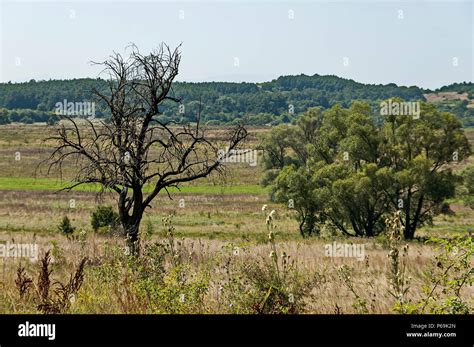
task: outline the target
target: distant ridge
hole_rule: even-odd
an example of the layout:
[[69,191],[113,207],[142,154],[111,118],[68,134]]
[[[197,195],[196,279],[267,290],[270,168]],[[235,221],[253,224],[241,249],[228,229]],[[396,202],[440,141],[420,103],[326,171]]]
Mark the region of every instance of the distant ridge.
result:
[[[386,84],[366,84],[332,75],[321,75],[315,74],[311,76],[301,74],[293,76],[281,76],[271,81],[259,83],[247,82],[175,82],[172,93],[182,101],[186,111],[183,115],[178,115],[177,106],[172,103],[164,104],[161,110],[163,119],[182,117],[192,119],[196,114],[199,102],[202,101],[203,107],[202,115],[205,121],[211,124],[226,124],[239,121],[244,117],[251,124],[262,124],[287,122],[311,107],[329,108],[337,103],[347,107],[354,100],[364,100],[375,106],[382,100],[397,97],[407,100],[426,100],[425,96],[433,92],[414,86],[398,86],[394,83]],[[83,78],[67,80],[32,81],[20,83],[0,83],[0,108],[11,110],[25,109],[46,112],[53,111],[56,104],[65,100],[74,102],[89,101],[93,99],[92,88],[104,89],[107,83],[102,79]],[[435,91],[457,92],[461,90],[467,93],[474,91],[474,83],[463,82],[441,87]],[[98,107],[98,116],[103,115]]]

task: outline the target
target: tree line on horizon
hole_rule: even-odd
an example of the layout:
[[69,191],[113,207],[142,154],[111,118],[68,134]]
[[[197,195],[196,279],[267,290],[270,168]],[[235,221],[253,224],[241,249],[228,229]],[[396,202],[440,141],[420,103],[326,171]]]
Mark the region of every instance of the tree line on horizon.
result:
[[[374,111],[379,107],[380,101],[390,98],[400,98],[408,101],[412,100],[425,101],[424,93],[430,92],[415,86],[407,87],[390,84],[385,85],[365,84],[334,76],[301,75],[297,76],[282,76],[272,81],[263,83],[201,82],[197,83],[187,82],[175,82],[171,93],[181,100],[180,104],[165,101],[159,110],[161,122],[176,121],[193,122],[200,111],[203,122],[209,125],[226,125],[240,123],[251,125],[274,125],[294,122],[297,118],[309,108],[314,107],[328,109],[337,104],[348,108],[354,100],[366,101]],[[59,119],[55,113],[56,104],[64,101],[75,102],[94,101],[93,90],[105,91],[106,84],[104,79],[83,79],[38,81],[33,80],[23,83],[0,83],[0,124],[8,124],[14,122],[28,123],[42,122],[55,123]],[[474,108],[469,108],[466,99],[437,104],[440,110],[452,112],[462,121],[464,126],[474,126]],[[458,91],[467,92],[472,96],[474,84],[465,82],[442,87],[436,91]],[[97,107],[95,117],[100,118],[109,118],[108,109]]]
[[[200,83],[182,82],[175,82],[171,93],[182,101],[180,105],[166,101],[159,110],[161,120],[166,121],[175,120],[194,121],[202,104],[202,118],[208,125],[217,125],[241,123],[256,125],[289,123],[311,107],[329,108],[336,104],[348,107],[353,100],[364,100],[376,107],[379,100],[397,97],[407,100],[424,100],[423,90],[417,87],[400,87],[394,84],[382,85],[368,85],[335,76],[312,76],[300,75],[298,76],[283,76],[270,82],[256,83],[204,82]],[[50,116],[54,115],[55,105],[65,100],[75,102],[94,101],[93,89],[104,91],[106,87],[105,79],[74,79],[70,80],[31,81],[23,83],[0,83],[0,125],[12,122],[43,122]],[[108,118],[108,111],[99,107],[96,110],[96,118]]]

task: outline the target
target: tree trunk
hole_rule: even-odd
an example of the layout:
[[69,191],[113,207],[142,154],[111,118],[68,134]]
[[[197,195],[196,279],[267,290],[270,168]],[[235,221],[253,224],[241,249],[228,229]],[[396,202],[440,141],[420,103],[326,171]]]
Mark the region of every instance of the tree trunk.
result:
[[122,226],[123,226],[126,234],[127,240],[127,248],[129,254],[135,256],[139,256],[139,226],[142,218],[129,218],[124,224],[122,221]]
[[368,221],[365,229],[365,233],[367,237],[373,237],[374,235],[374,231],[375,221],[373,219],[369,219],[369,221]]
[[412,240],[414,238],[414,234],[415,230],[412,226],[411,223],[409,223],[405,226],[404,233],[404,239],[407,240]]
[[414,230],[412,229],[411,218],[411,197],[412,199],[411,186],[408,191],[406,200],[405,205],[406,203],[405,210],[405,214],[404,237],[407,241],[413,239],[414,234]]
[[144,211],[142,200],[143,200],[142,187],[138,184],[133,187],[133,206],[131,216],[126,207],[127,190],[123,190],[124,194],[121,194],[118,206],[120,219],[126,238],[127,254],[134,256],[139,256],[139,240],[139,228]]
[[299,222],[299,227],[300,233],[302,237],[305,237],[304,227],[305,223],[305,217],[303,216],[301,216],[300,223]]
[[319,235],[319,230],[316,226],[317,220],[315,215],[314,212],[309,212],[305,214],[302,214],[299,227],[300,231],[300,232],[303,237],[310,236],[314,233]]

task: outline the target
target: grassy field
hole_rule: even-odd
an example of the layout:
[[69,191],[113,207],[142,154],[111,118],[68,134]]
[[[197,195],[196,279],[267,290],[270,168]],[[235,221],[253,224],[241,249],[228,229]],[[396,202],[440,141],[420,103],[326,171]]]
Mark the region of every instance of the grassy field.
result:
[[[14,231],[56,232],[56,226],[64,215],[69,215],[79,229],[90,229],[90,213],[99,204],[115,205],[115,197],[113,193],[105,194],[102,201],[98,200],[95,193],[99,190],[99,186],[89,185],[76,187],[70,192],[57,192],[69,184],[75,169],[74,164],[65,167],[62,178],[56,172],[46,176],[44,168],[38,168],[38,164],[51,150],[42,140],[53,133],[51,127],[36,125],[8,125],[0,127],[0,189],[3,197],[0,203],[0,232],[6,233]],[[171,189],[173,200],[169,199],[165,193],[159,196],[144,218],[158,230],[161,218],[171,213],[178,215],[175,221],[178,234],[212,238],[221,235],[231,238],[249,234],[255,229],[255,216],[259,215],[261,206],[268,203],[272,208],[282,209],[281,222],[288,234],[298,238],[297,224],[293,212],[268,202],[266,190],[258,184],[262,173],[260,166],[252,167],[245,164],[230,164],[227,169],[225,177],[213,176],[183,186],[179,189]],[[421,231],[420,235],[434,232],[441,235],[454,231],[474,229],[474,213],[454,199],[451,204],[456,214],[452,216],[439,216],[432,227],[426,227]],[[259,139],[269,128],[257,128],[252,130],[246,147],[255,148],[259,143]],[[471,142],[474,143],[474,131],[470,128],[466,133]],[[211,135],[218,138],[222,129],[212,129]],[[179,199],[185,199],[185,208],[179,208]],[[71,209],[69,203],[71,199],[75,200],[76,207]],[[15,160],[16,152],[20,152],[20,160]],[[463,169],[461,164],[456,170]],[[202,230],[203,226],[211,230]],[[471,157],[467,162],[473,162]],[[145,190],[150,191],[149,185]]]
[[[260,195],[265,193],[266,189],[259,185],[244,184],[236,185],[213,185],[202,184],[198,185],[189,185],[178,188],[172,187],[169,189],[170,193],[197,194],[206,194],[210,195],[223,194],[241,194]],[[18,177],[0,177],[0,190],[22,190],[45,191],[60,191],[72,183],[52,178],[40,178]],[[83,185],[72,188],[72,191],[93,192],[91,193],[100,192],[100,186],[91,184],[92,185]],[[144,192],[151,192],[154,186],[148,185],[144,187]]]
[[[254,312],[259,285],[267,280],[274,270],[268,255],[276,246],[280,270],[291,263],[286,276],[292,280],[287,293],[296,296],[298,305],[288,305],[298,312],[331,313],[393,313],[394,298],[389,292],[390,248],[385,237],[370,239],[347,239],[328,231],[319,238],[301,239],[294,212],[269,201],[266,190],[260,186],[261,168],[240,164],[229,165],[225,177],[213,176],[172,191],[172,201],[165,193],[159,196],[147,212],[142,225],[146,245],[161,244],[166,251],[159,258],[164,270],[155,267],[156,254],[148,256],[154,264],[131,264],[120,255],[112,256],[113,252],[120,252],[124,240],[108,234],[92,232],[90,224],[90,213],[99,205],[114,205],[116,197],[112,192],[97,198],[98,186],[79,187],[69,192],[58,190],[66,186],[76,168],[72,164],[66,168],[61,179],[54,173],[47,175],[36,166],[52,150],[41,141],[51,132],[50,126],[36,125],[0,125],[0,242],[37,243],[41,254],[50,249],[53,255],[52,267],[56,278],[65,281],[81,259],[85,257],[89,259],[82,288],[66,312],[91,313],[144,313],[211,313]],[[20,259],[2,258],[0,284],[3,288],[0,301],[0,312],[36,312],[36,300],[33,293],[20,300],[14,282]],[[437,250],[419,240],[410,241],[407,258],[411,300],[416,301],[422,296],[426,270],[432,266]],[[454,214],[435,217],[434,226],[422,228],[416,235],[446,237],[474,230],[474,212],[454,199],[451,204]],[[325,255],[325,246],[334,242],[365,245],[364,259],[329,257]],[[277,211],[275,222],[277,233],[276,244],[269,244],[265,219],[267,215],[261,211],[264,204]],[[81,239],[66,238],[59,233],[57,226],[67,214]],[[269,128],[253,129],[246,148],[256,148],[260,137]],[[155,276],[157,271],[162,275],[156,279],[160,284],[151,296],[145,277]],[[169,215],[173,216],[172,244],[170,248],[170,234],[161,219]],[[28,273],[36,279],[38,263],[23,263]],[[474,289],[468,286],[462,294],[473,298]],[[239,290],[249,293],[250,297],[235,297]],[[471,128],[466,134],[474,143],[474,132]],[[212,129],[212,136],[219,136],[221,129]],[[346,267],[351,272],[350,281],[344,274]],[[282,253],[291,256],[286,264]],[[182,299],[182,293],[193,299]],[[260,281],[249,289],[255,279]],[[155,306],[153,299],[163,303]]]

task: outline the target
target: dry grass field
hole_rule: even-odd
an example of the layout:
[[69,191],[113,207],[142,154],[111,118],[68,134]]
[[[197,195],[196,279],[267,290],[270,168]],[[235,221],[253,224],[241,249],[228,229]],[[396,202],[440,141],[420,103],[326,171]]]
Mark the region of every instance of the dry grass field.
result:
[[[229,284],[241,276],[241,268],[246,264],[267,262],[271,247],[267,244],[241,240],[229,241],[218,239],[184,237],[175,239],[181,255],[180,266],[186,269],[188,278],[181,281],[175,278],[168,278],[172,293],[163,294],[174,306],[160,306],[149,298],[141,296],[133,284],[141,284],[138,279],[134,283],[132,277],[122,276],[107,281],[107,276],[120,268],[120,274],[128,273],[125,263],[110,265],[110,254],[106,252],[116,244],[118,250],[121,242],[115,238],[93,234],[87,235],[85,248],[81,242],[69,240],[62,236],[51,236],[21,233],[13,236],[15,242],[39,244],[40,249],[53,249],[53,278],[65,281],[83,257],[90,259],[90,265],[86,271],[83,287],[67,312],[74,313],[217,313],[249,312],[249,307],[238,307],[235,293],[224,293],[235,289]],[[388,277],[390,265],[388,248],[374,240],[353,240],[365,245],[364,259],[325,256],[325,245],[335,241],[348,242],[341,239],[278,241],[276,245],[280,253],[285,252],[295,264],[296,271],[307,281],[311,292],[304,295],[305,308],[297,312],[316,313],[364,313],[363,309],[354,305],[355,297],[340,274],[341,265],[350,268],[354,290],[367,304],[368,313],[391,313],[395,300],[389,293],[390,288]],[[9,258],[2,266],[1,281],[3,288],[0,308],[2,312],[31,313],[36,312],[33,298],[19,299],[14,277],[19,261]],[[424,282],[424,271],[432,265],[434,251],[430,246],[412,243],[408,251],[408,268],[407,277],[411,277],[409,297],[415,301],[420,299]],[[33,280],[38,271],[38,264],[22,260]],[[192,286],[205,286],[205,292],[199,298]],[[157,242],[161,237],[157,235],[147,239],[147,243]],[[185,298],[181,304],[181,294],[194,297],[189,303]],[[472,298],[473,288],[469,288],[462,294]],[[302,290],[295,281],[294,296],[299,294],[298,290]],[[260,231],[265,237],[265,225],[259,225]],[[173,267],[170,261],[166,266]]]

